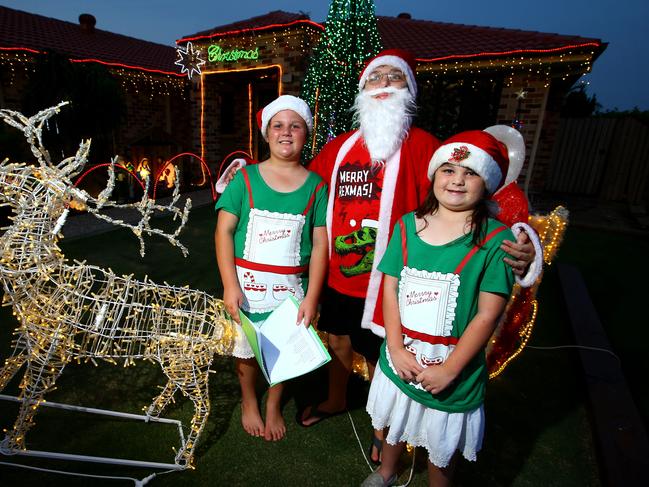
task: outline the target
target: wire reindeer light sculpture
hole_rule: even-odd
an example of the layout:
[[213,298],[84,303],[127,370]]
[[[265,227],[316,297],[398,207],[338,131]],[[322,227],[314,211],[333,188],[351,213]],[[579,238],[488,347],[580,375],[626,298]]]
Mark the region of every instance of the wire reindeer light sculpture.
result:
[[[13,221],[0,237],[0,278],[4,291],[4,304],[10,304],[19,322],[12,353],[0,371],[1,391],[24,364],[26,369],[20,385],[20,407],[17,419],[0,444],[4,452],[25,448],[25,436],[46,393],[51,390],[67,364],[73,360],[94,362],[98,359],[129,365],[136,359],[147,359],[159,364],[168,380],[162,391],[146,409],[146,417],[159,417],[178,389],[193,402],[194,408],[190,431],[175,457],[175,464],[184,467],[192,466],[194,451],[209,414],[208,373],[215,353],[230,354],[234,330],[221,300],[199,290],[156,283],[146,277],[141,280],[82,262],[69,263],[57,244],[70,207],[90,212],[98,218],[131,230],[139,240],[141,255],[145,252],[144,235],[160,235],[187,255],[187,250],[177,239],[187,220],[191,202],[187,200],[184,208],[175,207],[180,195],[177,182],[170,204],[163,206],[148,198],[146,190],[140,203],[119,205],[109,200],[114,186],[114,164],[110,167],[107,187],[95,198],[74,186],[71,179],[85,166],[91,141],[82,141],[76,154],[54,165],[42,141],[43,124],[66,104],[62,103],[28,118],[11,110],[0,110],[0,118],[24,133],[38,164],[10,163],[5,159],[0,165],[0,204],[10,206],[14,213]],[[136,208],[142,217],[135,225],[100,214],[100,210],[109,207]],[[156,211],[169,213],[181,221],[173,234],[150,226],[150,218]]]

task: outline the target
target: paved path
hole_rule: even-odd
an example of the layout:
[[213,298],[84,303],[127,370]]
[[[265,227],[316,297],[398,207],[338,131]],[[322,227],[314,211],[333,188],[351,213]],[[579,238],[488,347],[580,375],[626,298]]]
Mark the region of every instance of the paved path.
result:
[[[604,485],[615,487],[623,487],[641,485],[649,469],[649,442],[641,417],[630,393],[621,366],[620,360],[613,354],[602,353],[601,350],[611,350],[611,346],[589,295],[584,281],[578,269],[571,265],[559,263],[558,267],[560,279],[570,320],[577,345],[582,346],[579,353],[584,371],[587,389],[589,394],[595,434],[604,472]],[[600,350],[593,350],[590,346]]]
[[[68,240],[85,236],[94,235],[107,232],[119,228],[113,224],[103,221],[88,213],[81,213],[69,216],[63,228],[63,236]],[[181,209],[187,196],[192,200],[192,208],[213,204],[211,192],[209,189],[202,190],[183,194],[177,204]],[[130,209],[111,208],[101,212],[115,219],[120,219],[129,223],[136,223],[140,220],[141,216],[136,210]],[[166,197],[159,200],[159,204],[167,204],[170,198]]]

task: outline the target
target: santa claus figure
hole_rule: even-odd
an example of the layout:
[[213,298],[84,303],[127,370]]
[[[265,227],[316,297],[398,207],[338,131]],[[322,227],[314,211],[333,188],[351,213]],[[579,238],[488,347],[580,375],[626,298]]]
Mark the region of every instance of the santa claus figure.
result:
[[[433,135],[412,126],[417,90],[414,61],[410,54],[401,50],[386,50],[369,60],[361,74],[354,110],[360,129],[340,135],[325,146],[309,166],[327,182],[330,188],[327,224],[330,252],[329,270],[326,288],[323,293],[319,329],[328,332],[333,359],[329,367],[329,393],[326,401],[306,408],[297,419],[302,426],[311,426],[322,420],[345,410],[347,382],[352,365],[353,350],[367,358],[370,375],[376,362],[384,331],[375,316],[381,310],[382,276],[376,267],[385,251],[392,228],[399,217],[417,208],[425,197],[428,187],[427,168],[433,154],[440,144]],[[507,242],[505,250],[512,255],[511,263],[518,275],[522,275],[534,256],[533,246],[523,232],[518,242]],[[372,461],[379,461],[380,440],[374,438],[369,452]]]

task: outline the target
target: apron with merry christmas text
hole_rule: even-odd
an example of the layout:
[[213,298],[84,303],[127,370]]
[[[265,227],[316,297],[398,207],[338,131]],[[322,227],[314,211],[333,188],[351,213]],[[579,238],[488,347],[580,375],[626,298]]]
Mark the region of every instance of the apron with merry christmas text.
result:
[[302,276],[308,269],[308,265],[300,266],[300,248],[302,233],[307,214],[314,202],[315,196],[322,183],[315,189],[302,214],[279,213],[255,208],[252,190],[247,170],[241,169],[248,191],[250,208],[243,257],[234,259],[237,275],[246,300],[241,308],[245,311],[256,313],[272,311],[291,294],[299,300],[303,300]]
[[[452,336],[453,326],[462,270],[479,248],[507,227],[499,227],[488,235],[480,246],[473,246],[452,273],[431,272],[407,267],[407,257],[406,229],[403,221],[399,220],[401,232],[402,250],[404,265],[400,275],[398,295],[399,308],[405,349],[414,355],[419,365],[425,368],[429,366],[443,364],[457,344],[460,338]],[[386,346],[386,358],[391,369],[397,374]],[[416,389],[425,390],[418,382],[407,382]]]

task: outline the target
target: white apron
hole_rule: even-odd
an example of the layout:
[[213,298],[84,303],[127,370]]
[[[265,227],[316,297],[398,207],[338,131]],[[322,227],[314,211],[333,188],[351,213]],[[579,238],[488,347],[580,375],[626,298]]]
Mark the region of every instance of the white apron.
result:
[[[451,336],[463,268],[480,247],[474,245],[452,273],[431,272],[408,267],[407,262],[407,239],[404,222],[400,219],[400,224],[404,265],[400,277],[398,294],[399,308],[405,349],[416,356],[417,363],[423,367],[442,364],[454,349],[459,339]],[[506,227],[501,227],[496,231],[489,233],[482,245]],[[386,346],[386,356],[391,369],[398,375],[390,357]],[[411,382],[410,385],[417,389],[425,390],[419,383]]]
[[302,214],[279,213],[255,208],[252,190],[246,169],[241,169],[248,189],[250,208],[243,258],[235,258],[237,275],[245,297],[242,309],[247,312],[258,313],[272,311],[291,294],[301,301],[304,297],[301,276],[308,271],[308,265],[300,266],[300,249],[302,233],[306,216],[312,205],[320,185],[315,190]]

